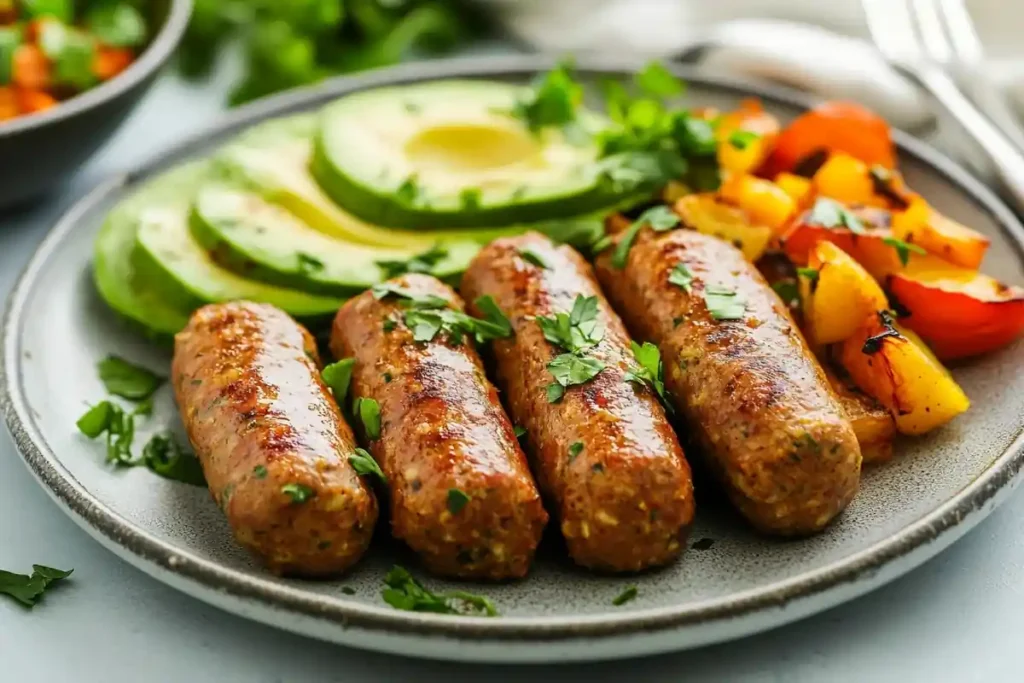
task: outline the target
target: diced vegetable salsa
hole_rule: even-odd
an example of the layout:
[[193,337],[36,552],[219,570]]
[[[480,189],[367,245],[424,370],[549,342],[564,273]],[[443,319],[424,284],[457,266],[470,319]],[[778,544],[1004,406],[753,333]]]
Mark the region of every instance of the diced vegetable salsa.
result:
[[134,1],[123,0],[0,0],[0,122],[52,108],[62,101],[117,76],[131,64],[148,39],[148,28],[142,12]]

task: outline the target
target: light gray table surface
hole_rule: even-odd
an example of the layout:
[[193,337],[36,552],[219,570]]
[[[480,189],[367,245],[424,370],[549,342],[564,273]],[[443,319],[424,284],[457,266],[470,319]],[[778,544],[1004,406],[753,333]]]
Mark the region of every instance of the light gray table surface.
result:
[[[103,549],[61,512],[29,474],[5,430],[0,433],[0,568],[26,572],[34,562],[76,570],[72,579],[30,612],[9,600],[0,600],[0,682],[30,683],[206,682],[233,683],[412,680],[573,682],[722,681],[802,683],[861,681],[1024,681],[1021,639],[1024,629],[1024,498],[1020,493],[958,543],[921,568],[866,597],[788,627],[732,643],[677,654],[613,663],[535,667],[492,667],[426,662],[361,652],[298,637],[226,614],[160,584]],[[64,207],[102,178],[133,165],[167,145],[214,121],[220,114],[225,82],[192,87],[166,75],[126,125],[69,187],[33,209],[16,216],[0,216],[0,291],[5,297],[25,262]]]

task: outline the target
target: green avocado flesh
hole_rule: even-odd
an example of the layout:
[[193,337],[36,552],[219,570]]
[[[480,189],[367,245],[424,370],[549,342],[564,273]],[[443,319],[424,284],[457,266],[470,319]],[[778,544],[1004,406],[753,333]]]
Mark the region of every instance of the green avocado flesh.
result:
[[[345,296],[357,293],[385,279],[386,275],[378,265],[378,261],[405,261],[410,255],[409,250],[384,248],[336,239],[312,228],[282,207],[269,202],[257,194],[220,184],[213,184],[201,189],[194,203],[190,223],[192,234],[205,249],[214,254],[217,262],[250,278],[306,291]],[[431,272],[441,278],[463,271],[479,248],[476,243],[463,241],[450,244],[442,242],[436,245],[445,249],[448,255],[435,265]]]
[[190,305],[166,297],[142,268],[135,257],[135,238],[139,215],[145,210],[160,209],[187,211],[189,197],[205,177],[205,165],[200,162],[176,168],[147,185],[122,202],[109,214],[96,239],[94,247],[93,279],[100,294],[112,309],[153,336],[165,340],[184,327],[191,311]]
[[570,141],[562,130],[551,128],[535,133],[510,113],[527,91],[520,86],[486,81],[442,81],[359,92],[336,101],[324,108],[315,137],[311,169],[320,186],[338,204],[362,219],[384,226],[426,229],[518,225],[594,212],[622,200],[602,180],[597,162],[601,151],[586,130],[596,130],[604,121],[594,113],[581,112],[579,134]]

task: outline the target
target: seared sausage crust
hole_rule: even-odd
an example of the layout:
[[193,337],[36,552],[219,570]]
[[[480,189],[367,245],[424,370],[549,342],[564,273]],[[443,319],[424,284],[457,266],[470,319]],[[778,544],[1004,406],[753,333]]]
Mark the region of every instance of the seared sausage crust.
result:
[[175,396],[190,440],[200,460],[213,497],[226,514],[239,542],[262,558],[272,572],[323,577],[344,571],[360,558],[369,545],[378,513],[375,496],[347,462],[355,447],[354,437],[320,378],[315,344],[308,331],[273,306],[244,302],[208,305],[195,313],[186,328],[176,336],[172,374]]
[[[862,457],[853,431],[840,409],[820,367],[782,302],[736,248],[718,239],[686,229],[657,234],[647,226],[638,234],[623,271],[611,266],[611,249],[599,256],[596,266],[600,282],[634,334],[659,345],[665,366],[667,388],[736,506],[758,529],[775,534],[803,534],[821,529],[849,503],[857,491]],[[741,320],[715,320],[710,313],[703,294],[709,284],[730,289],[747,302]],[[691,294],[668,280],[671,272],[682,262],[693,277]]]
[[[526,575],[548,518],[512,426],[469,338],[454,345],[442,331],[429,342],[416,342],[404,321],[402,302],[390,297],[378,300],[370,291],[347,302],[336,316],[330,344],[336,358],[355,357],[351,388],[353,396],[377,400],[381,415],[380,437],[370,442],[370,449],[386,475],[390,492],[393,534],[418,553],[429,570],[444,576],[483,579],[519,578]],[[448,300],[452,309],[462,310],[464,304],[452,290],[436,279],[421,275],[409,275],[388,281],[416,295],[434,295]]]
[[[648,389],[625,381],[626,372],[635,366],[626,329],[601,294],[587,263],[572,248],[555,246],[547,237],[535,233],[494,241],[480,252],[463,277],[462,290],[468,300],[490,294],[513,325],[515,336],[493,342],[498,381],[514,420],[526,429],[534,469],[542,489],[556,510],[571,556],[579,565],[607,571],[635,571],[670,562],[680,553],[695,510],[689,465],[657,399]],[[598,297],[598,318],[605,328],[604,339],[586,354],[602,361],[606,367],[589,382],[568,388],[559,403],[548,403],[545,387],[553,381],[546,364],[562,352],[547,341],[534,317],[570,311],[577,295]],[[540,257],[546,267],[540,267],[521,255],[525,249]]]

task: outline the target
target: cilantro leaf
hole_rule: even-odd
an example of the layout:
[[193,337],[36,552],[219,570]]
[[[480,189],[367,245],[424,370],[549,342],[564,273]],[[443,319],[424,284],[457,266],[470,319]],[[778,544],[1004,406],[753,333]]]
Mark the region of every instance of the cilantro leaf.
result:
[[604,363],[596,359],[583,357],[570,353],[566,353],[555,357],[547,365],[548,370],[559,386],[564,388],[585,383],[597,376],[605,367]]
[[736,291],[720,286],[711,285],[705,288],[704,297],[709,312],[715,320],[741,320],[746,310],[746,302]]
[[557,382],[554,382],[546,386],[546,398],[549,403],[558,403],[564,395],[565,391],[564,387]]
[[375,399],[362,397],[357,399],[354,404],[353,413],[360,418],[366,437],[371,440],[377,440],[380,436],[381,423],[379,403]]
[[598,300],[596,296],[587,297],[577,295],[570,313],[556,313],[553,317],[537,316],[535,320],[541,328],[546,340],[570,353],[580,354],[596,345],[603,339],[604,329],[597,317],[598,309]]
[[681,95],[685,89],[683,82],[675,76],[659,61],[651,61],[637,74],[635,80],[638,87],[649,94],[661,97],[669,97]]
[[732,132],[728,139],[729,144],[736,149],[740,150],[744,150],[752,143],[760,138],[760,135],[754,132],[740,129]]
[[914,253],[920,255],[924,255],[928,252],[920,246],[892,237],[884,237],[883,243],[894,248],[902,265],[905,266],[909,263],[910,253]]
[[650,342],[644,342],[641,346],[632,340],[631,347],[634,358],[639,365],[626,373],[624,378],[626,382],[630,382],[645,386],[652,390],[669,412],[673,412],[673,407],[668,399],[663,380],[663,365],[658,347]]
[[797,275],[808,280],[813,288],[817,283],[820,274],[818,269],[807,267],[797,267],[796,269]]
[[632,584],[622,591],[617,597],[613,599],[612,604],[615,606],[620,606],[635,599],[638,594],[638,587]]
[[668,279],[669,282],[678,286],[688,293],[692,293],[693,275],[689,270],[685,263],[679,262],[671,272]]
[[571,444],[568,449],[569,457],[569,462],[572,462],[582,452],[584,448],[584,443],[578,441]]
[[460,513],[470,501],[471,497],[460,489],[454,488],[450,488],[447,494],[447,506],[452,515]]
[[637,236],[644,225],[648,225],[657,232],[662,232],[672,229],[680,224],[680,217],[668,207],[663,205],[650,208],[645,211],[631,224],[622,237],[613,254],[611,261],[613,267],[620,270],[625,267],[629,252]]
[[527,430],[519,425],[514,425],[513,430],[514,434],[517,440],[522,438],[527,434]]
[[571,62],[564,61],[548,72],[539,76],[531,86],[529,94],[516,103],[512,111],[512,115],[522,120],[531,132],[536,133],[548,127],[564,127],[575,122],[578,109],[582,102],[583,94],[583,86],[574,79]]
[[281,492],[290,498],[291,504],[295,505],[304,503],[316,496],[316,492],[311,487],[297,483],[291,483],[281,486]]
[[383,484],[387,484],[387,479],[377,462],[369,452],[361,448],[356,448],[353,454],[348,457],[349,462],[357,473],[361,476],[374,476]]
[[506,338],[513,335],[513,329],[510,322],[500,309],[491,295],[484,295],[474,300],[474,304],[484,316],[483,320],[475,318],[475,330],[479,342],[492,338]]
[[51,584],[65,579],[71,575],[73,570],[62,570],[40,565],[33,565],[33,572],[31,576],[0,570],[0,594],[9,596],[26,607],[30,608],[34,606]]
[[866,229],[861,221],[857,216],[846,209],[838,202],[832,199],[822,197],[817,199],[806,220],[810,224],[828,228],[847,227],[853,234],[866,234]]
[[110,355],[98,363],[99,376],[108,393],[131,400],[143,400],[152,395],[161,385],[166,380],[145,368],[136,365],[116,356]]
[[406,273],[416,273],[431,274],[437,264],[447,257],[449,253],[447,249],[438,244],[425,251],[412,256],[406,260],[385,260],[375,261],[376,265],[382,269],[385,279],[390,279]]
[[79,430],[85,435],[91,439],[95,439],[108,429],[113,417],[113,411],[116,406],[109,401],[104,400],[93,406],[84,414],[80,417],[76,423]]
[[524,261],[541,269],[548,269],[549,267],[545,260],[536,251],[529,249],[519,249],[518,254]]
[[350,385],[355,362],[355,358],[346,358],[325,366],[321,372],[321,376],[323,380],[332,391],[336,402],[340,405],[344,404]]
[[799,286],[794,280],[790,279],[775,281],[772,285],[773,289],[784,303],[791,308],[799,305],[800,301]]
[[185,451],[173,436],[168,431],[153,436],[143,449],[142,454],[142,463],[152,472],[164,478],[196,486],[206,487],[207,483],[199,460],[192,453]]
[[429,590],[418,581],[403,567],[396,565],[388,573],[384,580],[385,587],[382,593],[383,600],[389,605],[398,610],[468,616],[497,616],[498,612],[492,603],[485,597],[461,591],[455,591],[444,594],[436,594]]

